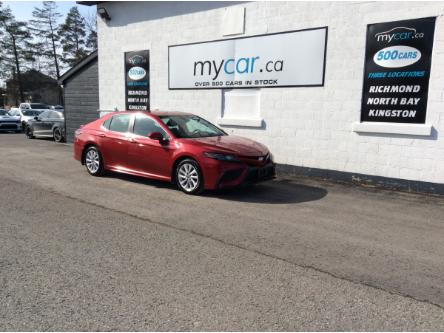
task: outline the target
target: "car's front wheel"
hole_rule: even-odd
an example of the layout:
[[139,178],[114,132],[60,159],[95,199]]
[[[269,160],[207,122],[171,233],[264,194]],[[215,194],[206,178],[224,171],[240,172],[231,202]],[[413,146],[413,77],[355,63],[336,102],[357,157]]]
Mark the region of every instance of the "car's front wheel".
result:
[[26,135],[29,139],[34,139],[35,137],[31,128],[32,127],[27,126],[25,131]]
[[197,162],[191,159],[185,159],[178,164],[176,170],[176,182],[179,189],[188,194],[197,194],[203,191],[203,177]]
[[104,170],[103,159],[100,152],[97,147],[93,146],[89,146],[85,152],[84,157],[84,163],[89,174],[93,175],[94,176],[100,176],[104,174]]
[[55,128],[53,132],[53,137],[55,142],[59,143],[63,142],[63,137],[62,132],[60,128]]

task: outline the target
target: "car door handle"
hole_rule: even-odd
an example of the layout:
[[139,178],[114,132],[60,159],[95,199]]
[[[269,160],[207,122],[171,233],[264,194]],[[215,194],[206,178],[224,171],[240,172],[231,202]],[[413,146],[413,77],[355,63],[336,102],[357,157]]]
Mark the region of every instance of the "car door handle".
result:
[[106,137],[106,135],[102,133],[98,134],[99,137]]

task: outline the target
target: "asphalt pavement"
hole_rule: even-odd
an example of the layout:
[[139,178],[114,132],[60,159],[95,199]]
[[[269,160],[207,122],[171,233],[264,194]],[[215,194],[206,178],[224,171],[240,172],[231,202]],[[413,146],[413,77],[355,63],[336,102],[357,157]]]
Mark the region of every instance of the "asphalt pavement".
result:
[[72,158],[72,147],[47,140],[29,140],[19,134],[0,134],[0,330],[99,330],[342,330],[444,330],[444,198],[343,185],[315,180],[280,177],[274,181],[234,191],[205,193],[201,196],[188,196],[166,183],[115,174],[100,178],[91,177],[81,165]]

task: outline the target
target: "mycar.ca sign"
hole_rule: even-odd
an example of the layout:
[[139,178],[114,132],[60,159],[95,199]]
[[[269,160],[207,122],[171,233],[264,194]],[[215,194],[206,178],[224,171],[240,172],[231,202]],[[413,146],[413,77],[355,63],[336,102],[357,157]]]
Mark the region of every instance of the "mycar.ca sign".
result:
[[428,91],[435,23],[435,17],[425,18],[368,25],[364,76],[363,93],[361,113],[361,121],[411,123],[425,123]]
[[149,81],[149,50],[141,50],[143,51],[127,52],[125,54],[125,90],[126,110],[150,110]]
[[272,87],[319,86],[324,85],[324,78],[327,32],[327,27],[247,37],[171,46],[169,48],[169,89],[194,89]]

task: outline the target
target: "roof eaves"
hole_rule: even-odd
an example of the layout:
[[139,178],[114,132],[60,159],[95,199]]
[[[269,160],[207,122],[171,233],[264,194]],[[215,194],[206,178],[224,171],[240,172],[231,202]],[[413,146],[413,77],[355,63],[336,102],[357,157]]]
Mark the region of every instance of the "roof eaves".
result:
[[92,61],[96,59],[98,57],[98,53],[96,49],[95,51],[90,54],[82,59],[67,71],[58,79],[58,83],[59,85],[63,85],[65,81]]

